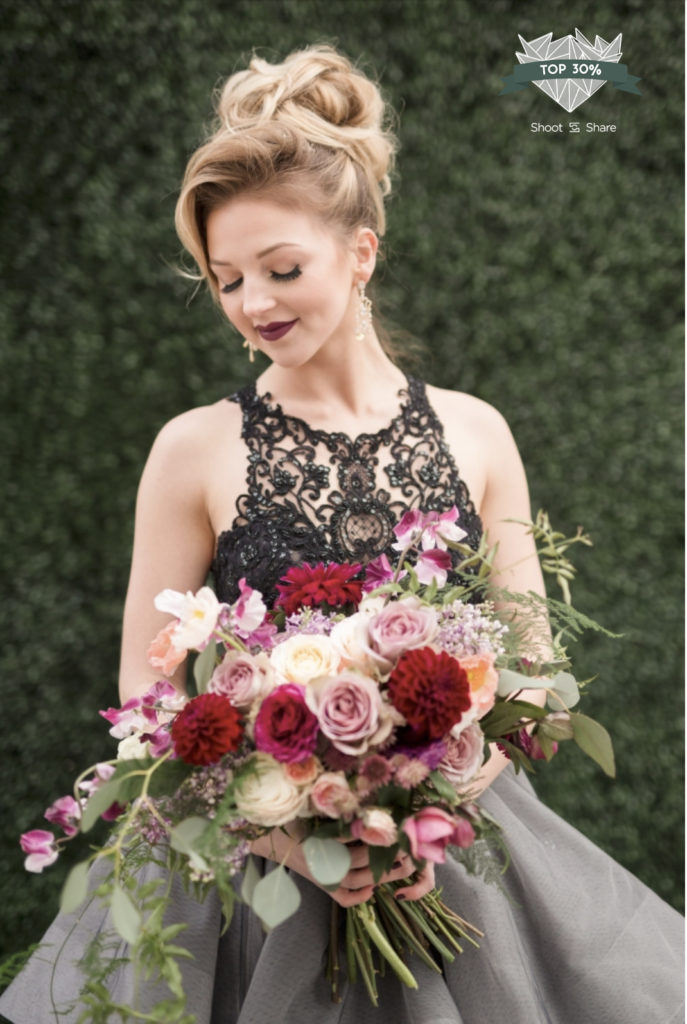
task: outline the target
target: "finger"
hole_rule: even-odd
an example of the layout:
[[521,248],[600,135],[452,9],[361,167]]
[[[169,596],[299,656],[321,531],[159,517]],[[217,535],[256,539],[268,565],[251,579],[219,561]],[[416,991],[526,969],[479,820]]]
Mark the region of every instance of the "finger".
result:
[[435,884],[434,869],[434,864],[428,863],[422,870],[418,872],[417,879],[411,885],[398,888],[395,893],[396,900],[417,900],[431,891]]
[[353,890],[340,887],[329,895],[341,906],[345,908],[354,906],[367,901],[372,897],[374,889],[374,885],[370,884],[360,889]]

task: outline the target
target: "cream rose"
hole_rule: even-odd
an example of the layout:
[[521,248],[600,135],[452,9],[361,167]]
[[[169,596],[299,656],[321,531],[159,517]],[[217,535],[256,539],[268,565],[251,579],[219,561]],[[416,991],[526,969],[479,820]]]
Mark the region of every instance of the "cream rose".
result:
[[129,760],[144,759],[150,756],[150,750],[148,742],[141,740],[139,735],[133,734],[122,739],[118,745],[117,752],[117,759],[122,760]]
[[336,623],[330,634],[331,641],[340,658],[340,668],[354,666],[369,675],[373,675],[379,668],[379,660],[371,653],[367,640],[367,630],[371,612],[358,612]]
[[282,825],[300,815],[307,803],[308,789],[298,785],[287,776],[283,766],[270,755],[263,753],[255,753],[246,763],[250,770],[238,782],[235,789],[236,806],[242,815],[250,822],[267,827]]
[[331,674],[337,670],[340,658],[329,636],[314,634],[295,634],[276,646],[270,654],[270,660],[280,682],[292,682],[305,685],[313,679]]

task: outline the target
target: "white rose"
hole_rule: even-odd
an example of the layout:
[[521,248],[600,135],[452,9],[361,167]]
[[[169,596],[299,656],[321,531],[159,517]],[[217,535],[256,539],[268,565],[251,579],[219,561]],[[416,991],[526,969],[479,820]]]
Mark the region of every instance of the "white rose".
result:
[[271,664],[281,681],[305,685],[312,679],[333,674],[338,669],[340,657],[329,636],[321,635],[295,634],[276,646],[271,653],[270,658]]
[[237,783],[235,791],[236,806],[241,814],[250,822],[267,827],[273,827],[285,824],[301,814],[306,806],[310,787],[297,786],[287,775],[284,766],[270,755],[263,753],[256,753],[246,762],[247,772]]
[[144,759],[150,756],[148,742],[141,740],[139,735],[132,734],[122,739],[118,745],[117,752],[117,759],[122,760],[127,760]]
[[370,615],[375,613],[378,609],[372,609],[363,613],[359,612],[336,623],[331,632],[330,639],[339,656],[340,660],[347,666],[354,666],[368,675],[373,675],[378,667],[376,659],[371,656],[367,640],[367,626]]

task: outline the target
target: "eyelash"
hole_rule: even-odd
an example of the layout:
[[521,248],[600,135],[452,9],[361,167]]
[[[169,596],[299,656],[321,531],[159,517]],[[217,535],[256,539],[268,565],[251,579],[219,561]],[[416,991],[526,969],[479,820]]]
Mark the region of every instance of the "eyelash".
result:
[[[275,272],[271,272],[272,279],[278,282],[283,282],[295,280],[300,276],[302,272],[300,266],[296,265],[293,269],[283,274]],[[235,281],[225,285],[220,288],[221,293],[228,294],[232,292],[238,288],[242,281],[242,277]]]

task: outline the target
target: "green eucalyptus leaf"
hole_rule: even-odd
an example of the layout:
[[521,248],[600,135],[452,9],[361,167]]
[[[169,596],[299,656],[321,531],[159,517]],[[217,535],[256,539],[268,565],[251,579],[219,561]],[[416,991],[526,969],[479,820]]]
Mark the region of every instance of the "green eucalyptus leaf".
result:
[[252,908],[267,928],[272,929],[287,919],[298,909],[301,899],[299,890],[285,869],[281,865],[261,879],[256,885],[253,892]]
[[560,709],[560,702],[562,701],[566,708],[570,708],[576,705],[579,701],[580,697],[578,685],[574,676],[570,673],[561,671],[556,674],[550,682],[549,688],[555,691],[556,696],[561,699],[559,701],[553,695],[548,695],[548,703],[551,708]]
[[243,875],[241,890],[241,898],[248,906],[252,906],[254,890],[261,877],[254,859],[251,855],[247,860]]
[[580,713],[571,713],[570,718],[573,728],[573,738],[581,749],[600,765],[604,772],[611,777],[615,777],[615,763],[612,742],[607,730],[601,725],[592,719]]
[[70,913],[78,909],[87,897],[88,893],[88,871],[90,859],[77,864],[72,868],[67,877],[61,893],[60,902],[60,910],[64,913]]
[[129,944],[135,944],[139,936],[142,922],[140,913],[134,905],[125,890],[119,885],[115,885],[112,892],[110,907],[113,924],[120,936]]
[[205,818],[197,816],[192,816],[185,819],[172,829],[170,833],[170,844],[173,849],[187,856],[193,865],[200,870],[207,870],[208,866],[206,860],[198,853],[198,846],[210,822]]
[[81,820],[81,831],[85,833],[89,831],[101,816],[111,805],[117,801],[120,791],[120,781],[112,778],[99,786],[89,797],[83,812]]
[[303,844],[303,850],[308,867],[314,879],[322,885],[329,886],[337,886],[350,869],[351,855],[346,845],[336,840],[311,836]]
[[210,641],[204,649],[197,657],[194,662],[193,673],[197,689],[199,694],[205,693],[209,680],[213,673],[216,666],[216,654],[217,646],[214,641]]
[[504,668],[499,671],[499,678],[497,686],[497,692],[498,696],[505,697],[522,689],[537,689],[548,685],[548,681],[544,682],[535,678],[527,676],[513,670]]

